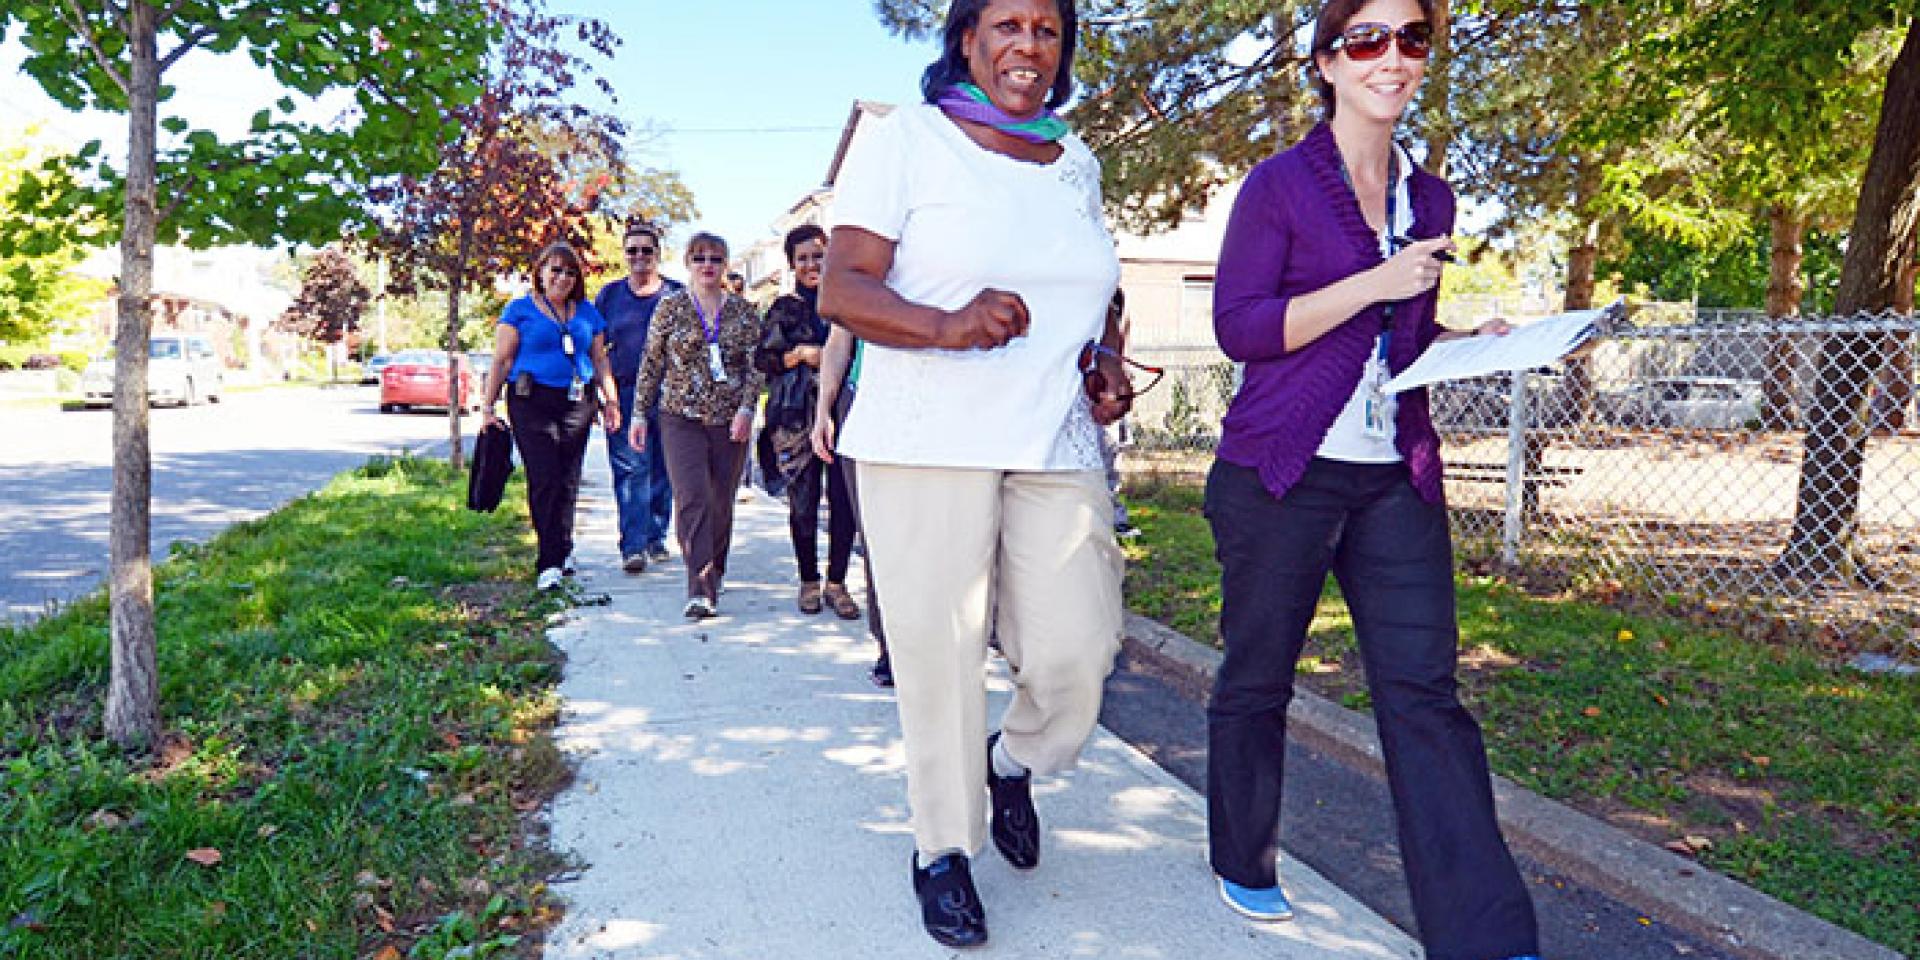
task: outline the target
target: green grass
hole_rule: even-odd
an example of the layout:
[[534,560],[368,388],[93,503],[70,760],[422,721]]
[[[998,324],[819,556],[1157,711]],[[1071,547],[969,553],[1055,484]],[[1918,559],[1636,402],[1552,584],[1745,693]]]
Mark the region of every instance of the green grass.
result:
[[[127,756],[100,738],[109,644],[105,602],[98,595],[25,628],[0,631],[0,956],[26,958],[323,958],[396,955],[437,958],[502,949],[549,913],[539,882],[549,864],[519,818],[565,780],[566,768],[544,732],[556,711],[557,654],[544,639],[544,619],[559,601],[532,593],[524,563],[527,527],[515,497],[495,516],[464,511],[464,484],[440,463],[376,462],[261,520],[237,525],[208,545],[181,550],[155,571],[164,741],[150,756]],[[219,850],[218,865],[200,865],[189,852]]]
[[[1481,719],[1495,771],[1545,795],[1565,800],[1659,844],[1694,835],[1711,841],[1702,863],[1905,953],[1920,953],[1920,679],[1858,675],[1799,647],[1755,643],[1693,625],[1555,597],[1534,596],[1501,580],[1464,574],[1458,579],[1464,697]],[[1217,646],[1218,571],[1198,489],[1188,484],[1148,482],[1129,492],[1132,517],[1144,534],[1129,547],[1128,600],[1134,610]],[[1348,618],[1336,588],[1328,585],[1300,670],[1307,687],[1362,710],[1368,702]]]

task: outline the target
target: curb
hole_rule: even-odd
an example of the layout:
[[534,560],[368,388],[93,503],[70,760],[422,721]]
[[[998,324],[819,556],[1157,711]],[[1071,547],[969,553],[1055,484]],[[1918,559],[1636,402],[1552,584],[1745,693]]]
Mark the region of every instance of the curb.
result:
[[[1906,960],[1904,955],[1791,906],[1495,775],[1492,783],[1502,830],[1516,849],[1587,886],[1657,916],[1664,922],[1755,960]],[[1289,711],[1289,734],[1344,764],[1378,778],[1385,773],[1373,719],[1298,687]],[[1223,655],[1156,621],[1129,613],[1125,619],[1123,646],[1129,656],[1194,701],[1204,703]]]

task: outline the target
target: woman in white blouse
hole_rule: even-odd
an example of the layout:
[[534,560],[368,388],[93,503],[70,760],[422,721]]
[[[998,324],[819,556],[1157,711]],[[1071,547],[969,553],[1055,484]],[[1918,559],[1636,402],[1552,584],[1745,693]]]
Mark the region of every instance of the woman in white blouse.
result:
[[[1017,869],[1037,865],[1041,834],[1029,791],[1031,776],[1070,768],[1093,727],[1119,638],[1121,557],[1113,541],[1098,429],[1123,414],[1132,396],[1117,359],[1122,344],[1105,317],[1119,274],[1113,242],[1103,222],[1096,158],[1050,111],[1067,100],[1077,19],[1070,0],[956,0],[945,24],[943,53],[922,78],[925,100],[864,123],[841,172],[819,310],[867,342],[859,394],[837,446],[855,460],[872,566],[886,597],[916,849],[912,875],[928,934],[948,947],[983,944],[988,934],[968,859],[984,845],[989,800],[994,844]],[[996,634],[1015,678],[1013,700],[989,738],[982,670],[989,634]]]

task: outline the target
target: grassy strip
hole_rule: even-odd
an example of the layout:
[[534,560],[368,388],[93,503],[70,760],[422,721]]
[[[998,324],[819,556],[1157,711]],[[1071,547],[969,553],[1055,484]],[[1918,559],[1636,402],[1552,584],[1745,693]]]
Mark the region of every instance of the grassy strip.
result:
[[[1491,577],[1463,576],[1458,580],[1464,697],[1481,719],[1495,771],[1541,793],[1570,803],[1654,842],[1690,847],[1704,864],[1905,953],[1920,953],[1920,681],[1866,676],[1829,665],[1807,650],[1753,643],[1688,624],[1524,591]],[[1129,547],[1128,600],[1133,610],[1218,646],[1218,573],[1199,489],[1190,483],[1148,482],[1129,492],[1132,517],[1144,534]],[[1344,602],[1329,584],[1300,669],[1306,686],[1360,710],[1369,704]]]
[[561,601],[531,592],[521,544],[528,528],[512,494],[500,514],[482,516],[462,509],[464,486],[443,464],[406,460],[371,464],[261,520],[237,525],[206,546],[183,549],[155,571],[165,739],[151,757],[128,757],[102,741],[100,715],[109,647],[105,602],[97,596],[23,629],[0,629],[0,892],[0,956],[27,958],[439,958],[506,954],[551,915],[539,882],[552,866],[527,838],[523,816],[564,783],[567,768],[545,733],[557,710],[558,653],[544,640],[545,618]]

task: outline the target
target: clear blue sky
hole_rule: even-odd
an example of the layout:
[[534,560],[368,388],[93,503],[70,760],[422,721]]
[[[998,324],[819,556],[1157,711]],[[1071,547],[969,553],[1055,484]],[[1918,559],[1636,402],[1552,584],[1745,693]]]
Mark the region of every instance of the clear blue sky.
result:
[[[896,102],[916,98],[919,73],[936,52],[933,44],[905,42],[882,29],[868,0],[551,0],[550,11],[603,18],[625,42],[614,61],[598,64],[620,99],[613,110],[636,128],[650,123],[662,133],[635,156],[642,165],[676,169],[693,191],[702,215],[694,226],[724,235],[738,251],[770,233],[769,222],[822,180],[851,104],[856,98]],[[167,76],[181,88],[172,110],[225,136],[240,135],[252,113],[281,95],[244,59],[195,52]],[[39,121],[45,138],[70,148],[99,137],[110,155],[124,153],[126,134],[124,118],[66,113],[18,69],[23,55],[16,41],[0,45],[0,139],[14,136],[21,123]]]

